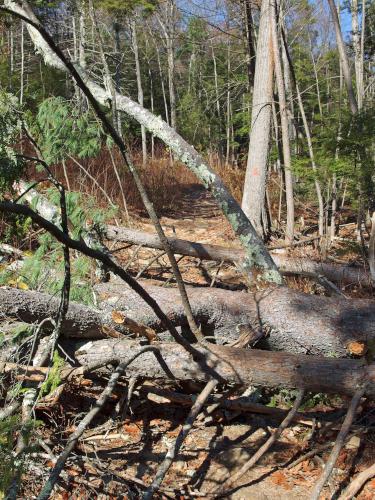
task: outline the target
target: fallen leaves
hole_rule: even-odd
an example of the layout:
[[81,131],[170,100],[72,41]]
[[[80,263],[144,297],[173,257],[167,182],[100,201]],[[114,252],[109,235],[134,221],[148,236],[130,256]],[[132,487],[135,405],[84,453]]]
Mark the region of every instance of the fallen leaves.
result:
[[271,480],[275,485],[280,486],[285,489],[287,490],[291,490],[292,488],[285,473],[281,471],[275,471],[271,476]]

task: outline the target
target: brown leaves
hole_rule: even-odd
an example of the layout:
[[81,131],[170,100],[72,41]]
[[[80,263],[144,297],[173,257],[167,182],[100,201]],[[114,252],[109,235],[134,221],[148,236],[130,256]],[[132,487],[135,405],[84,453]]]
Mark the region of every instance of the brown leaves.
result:
[[293,487],[289,484],[288,479],[284,472],[280,471],[276,471],[271,475],[271,479],[274,484],[280,486],[285,489],[290,491]]

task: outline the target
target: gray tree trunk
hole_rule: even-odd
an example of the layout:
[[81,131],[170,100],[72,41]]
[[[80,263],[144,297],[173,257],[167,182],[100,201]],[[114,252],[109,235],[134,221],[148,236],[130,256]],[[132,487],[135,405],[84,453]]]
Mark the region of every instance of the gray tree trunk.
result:
[[[289,67],[297,96],[298,104],[304,128],[312,168],[315,174],[317,174],[317,168],[315,160],[310,131],[310,128],[307,119],[301,94],[292,63],[286,42],[285,36],[283,38],[283,47],[286,61],[285,62]],[[319,236],[324,237],[324,202],[320,183],[316,175],[314,182],[317,195],[319,209],[318,226]]]
[[[271,249],[271,255],[282,273],[322,276],[333,282],[348,285],[357,285],[366,287],[371,286],[371,278],[367,270],[362,267],[355,267],[347,265],[340,265],[321,262],[316,262],[306,258],[291,257],[275,253],[273,255]],[[170,237],[168,240],[173,252],[179,255],[186,255],[198,258],[204,260],[236,262],[241,263],[246,255],[245,250],[234,248],[228,248],[217,245],[204,244]],[[109,240],[138,245],[161,250],[163,247],[157,235],[127,228],[109,225],[105,227],[103,236]]]
[[[257,345],[262,348],[293,353],[341,357],[351,355],[351,342],[362,342],[370,347],[375,339],[375,307],[373,301],[360,299],[349,301],[345,299],[308,295],[283,287],[265,290],[254,294],[211,288],[193,288],[188,288],[189,299],[195,319],[201,323],[203,335],[214,336],[219,344],[223,344],[237,341],[240,335],[237,326],[244,325],[267,334]],[[159,332],[162,339],[169,340],[169,333],[163,332],[164,327],[149,306],[134,292],[121,281],[98,284],[95,288],[99,301],[99,310],[71,302],[62,330],[65,337],[93,339],[113,336],[118,337],[116,330],[125,333],[129,330],[112,321],[111,312],[114,310],[122,312],[124,316],[136,322],[150,327]],[[36,323],[57,313],[59,300],[41,292],[24,291],[12,288],[0,287],[0,316],[17,319],[29,323]],[[188,324],[177,288],[167,288],[150,285],[145,282],[141,283],[172,321],[177,326],[189,332]]]
[[177,130],[176,100],[175,83],[175,60],[174,45],[175,27],[174,27],[176,12],[176,8],[174,0],[167,0],[166,4],[161,7],[163,13],[158,15],[158,19],[164,35],[167,54],[168,76],[169,95],[170,105],[170,121],[171,127],[175,130]]
[[294,204],[293,177],[291,169],[291,157],[289,135],[288,105],[286,100],[285,83],[282,69],[279,45],[279,39],[276,18],[276,4],[270,6],[270,23],[272,38],[273,53],[276,79],[278,92],[281,127],[281,132],[285,177],[286,200],[287,210],[286,241],[293,242],[294,232]]
[[[309,391],[352,395],[365,380],[370,381],[367,385],[366,394],[369,398],[374,398],[375,393],[374,389],[375,373],[374,365],[367,366],[357,360],[339,360],[291,354],[239,349],[208,344],[204,346],[197,347],[211,362],[217,372],[227,381],[247,387],[252,386],[280,388],[303,388]],[[130,359],[138,350],[142,349],[138,342],[123,340],[108,339],[85,344],[75,350],[75,356],[83,366],[114,357],[118,357],[123,361]],[[164,361],[176,380],[183,380],[206,381],[206,376],[188,353],[178,345],[165,343],[157,345]],[[169,379],[168,375],[158,361],[153,353],[145,353],[127,368],[126,377],[133,377],[163,379]]]
[[254,83],[249,150],[242,202],[242,208],[260,236],[264,233],[262,225],[262,213],[265,201],[265,195],[270,136],[270,132],[273,92],[273,64],[271,46],[271,36],[269,18],[270,5],[269,0],[263,0],[260,15]]
[[350,6],[351,12],[352,34],[352,39],[354,54],[354,60],[356,83],[356,94],[358,106],[359,110],[361,108],[360,101],[362,102],[362,83],[363,79],[361,78],[362,74],[361,49],[361,31],[359,25],[359,17],[358,0],[351,0]]
[[[132,38],[132,46],[134,54],[135,60],[136,73],[138,96],[138,100],[139,104],[143,107],[144,103],[144,98],[142,82],[141,73],[138,42],[137,34],[135,18],[130,21],[131,32]],[[145,167],[147,160],[147,150],[146,133],[146,129],[144,125],[141,126],[142,148],[142,162]]]
[[334,24],[336,36],[336,40],[342,66],[343,74],[345,82],[347,89],[349,104],[352,114],[356,114],[358,111],[358,106],[357,102],[353,88],[349,63],[348,57],[346,51],[344,42],[340,26],[340,22],[334,0],[328,0]]

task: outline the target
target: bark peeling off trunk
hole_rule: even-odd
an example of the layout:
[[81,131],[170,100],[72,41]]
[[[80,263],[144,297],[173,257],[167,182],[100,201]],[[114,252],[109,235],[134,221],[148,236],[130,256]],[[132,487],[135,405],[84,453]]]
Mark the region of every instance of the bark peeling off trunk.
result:
[[[282,388],[304,388],[309,391],[348,394],[353,394],[368,376],[370,381],[375,381],[375,365],[368,366],[357,360],[339,360],[292,354],[240,349],[208,344],[204,346],[196,346],[198,350],[206,354],[216,371],[229,382],[237,383],[245,386],[254,385],[263,387]],[[84,365],[110,358],[117,357],[124,361],[130,358],[143,347],[134,341],[107,339],[83,344],[75,350],[75,358]],[[179,345],[165,343],[161,344],[155,343],[160,349],[162,356],[173,375],[178,380],[187,380],[204,381],[208,377],[199,368],[190,355]],[[146,353],[129,367],[126,373],[127,378],[133,376],[157,379],[164,379],[168,377],[153,353]],[[375,393],[375,385],[371,382],[368,386],[368,396],[373,397]]]

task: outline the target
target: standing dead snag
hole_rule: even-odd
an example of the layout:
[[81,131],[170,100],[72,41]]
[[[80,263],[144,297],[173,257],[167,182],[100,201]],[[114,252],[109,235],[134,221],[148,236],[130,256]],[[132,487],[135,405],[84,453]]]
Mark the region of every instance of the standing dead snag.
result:
[[154,494],[159,488],[169,469],[173,461],[177,456],[180,449],[186,437],[190,431],[198,414],[199,414],[205,403],[217,385],[217,380],[210,380],[204,388],[197,398],[190,411],[188,418],[180,431],[174,443],[169,448],[164,460],[160,466],[152,483],[146,492],[143,498],[145,500],[151,500]]

